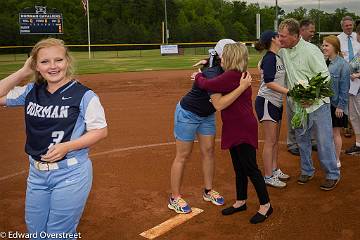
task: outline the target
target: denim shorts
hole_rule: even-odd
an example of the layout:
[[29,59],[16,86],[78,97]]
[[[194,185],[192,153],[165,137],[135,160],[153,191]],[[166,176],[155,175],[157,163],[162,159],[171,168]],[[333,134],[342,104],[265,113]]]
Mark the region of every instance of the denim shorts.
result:
[[216,132],[215,113],[209,116],[205,117],[201,117],[196,114],[186,110],[181,107],[179,102],[176,107],[174,119],[174,135],[177,140],[186,141],[194,141],[196,137],[196,134],[207,135],[215,136]]

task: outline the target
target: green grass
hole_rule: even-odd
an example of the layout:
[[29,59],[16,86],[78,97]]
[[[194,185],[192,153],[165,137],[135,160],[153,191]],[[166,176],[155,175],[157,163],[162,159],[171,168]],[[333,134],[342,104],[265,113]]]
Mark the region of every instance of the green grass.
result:
[[[156,70],[183,69],[191,69],[193,64],[199,60],[207,57],[207,48],[190,48],[184,50],[184,55],[168,56],[161,56],[158,50],[142,50],[120,51],[97,51],[92,53],[92,59],[88,60],[88,52],[71,52],[75,59],[75,64],[76,74],[110,73],[115,72],[143,71]],[[2,54],[0,57],[0,79],[1,79],[20,68],[24,62],[27,56],[26,54]],[[256,67],[261,55],[250,50],[249,67]]]

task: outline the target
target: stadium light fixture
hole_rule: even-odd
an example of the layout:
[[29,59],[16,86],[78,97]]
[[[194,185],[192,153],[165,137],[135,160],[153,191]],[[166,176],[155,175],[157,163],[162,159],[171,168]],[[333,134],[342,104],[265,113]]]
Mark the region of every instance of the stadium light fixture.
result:
[[166,2],[168,1],[164,0],[164,5],[165,21],[165,40],[167,45],[168,43],[169,33],[167,23],[167,7]]

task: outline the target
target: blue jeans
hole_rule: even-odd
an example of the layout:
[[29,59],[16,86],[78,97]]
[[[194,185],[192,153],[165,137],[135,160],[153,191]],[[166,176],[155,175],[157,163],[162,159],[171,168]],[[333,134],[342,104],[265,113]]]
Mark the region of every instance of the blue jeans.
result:
[[[37,239],[51,239],[49,238],[43,238],[41,234],[48,233],[69,233],[76,234],[76,229],[84,209],[86,201],[90,191],[92,183],[92,164],[90,160],[84,162],[67,168],[49,171],[38,171],[31,163],[27,183],[27,187],[25,209],[25,218],[29,234],[37,234]],[[50,238],[53,239],[66,239],[64,238]]]
[[340,178],[340,171],[337,165],[334,142],[333,137],[332,120],[331,119],[330,104],[323,104],[320,108],[313,112],[308,115],[308,127],[305,131],[301,128],[295,129],[296,140],[298,144],[300,152],[301,164],[301,174],[311,176],[314,174],[314,169],[311,156],[312,151],[311,138],[311,132],[313,128],[316,135],[318,151],[318,156],[320,161],[321,167],[325,170],[326,178],[334,180]]

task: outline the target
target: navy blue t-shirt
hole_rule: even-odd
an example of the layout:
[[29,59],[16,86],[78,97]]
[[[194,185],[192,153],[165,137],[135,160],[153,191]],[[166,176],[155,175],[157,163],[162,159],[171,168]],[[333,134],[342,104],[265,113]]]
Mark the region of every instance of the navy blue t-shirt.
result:
[[[200,88],[194,83],[191,90],[181,99],[180,104],[182,108],[186,110],[194,113],[201,117],[206,117],[216,112],[216,110],[212,104],[210,100],[210,95],[212,94]],[[208,79],[216,77],[224,72],[219,62],[211,67],[206,67],[202,70],[202,74]]]

